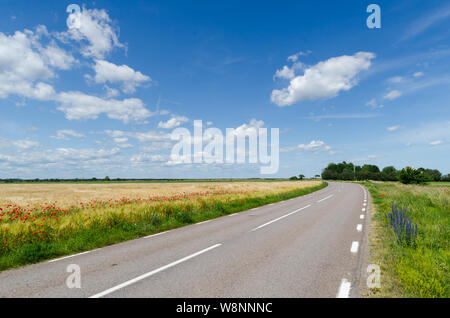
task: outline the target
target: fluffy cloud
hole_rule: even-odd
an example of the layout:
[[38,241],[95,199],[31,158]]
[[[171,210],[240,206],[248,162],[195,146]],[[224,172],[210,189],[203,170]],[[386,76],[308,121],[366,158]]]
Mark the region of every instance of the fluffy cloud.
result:
[[70,137],[81,138],[86,136],[73,130],[57,130],[55,136],[53,136],[51,137],[55,139],[70,140]]
[[271,101],[279,106],[286,106],[306,100],[315,100],[321,98],[329,98],[337,96],[342,91],[348,91],[358,83],[357,76],[361,71],[366,70],[371,66],[371,60],[376,57],[373,53],[367,52],[359,52],[351,56],[345,55],[328,59],[310,67],[304,68],[304,74],[292,78],[288,87],[280,90],[276,89],[272,91]]
[[39,143],[35,141],[32,141],[27,139],[25,140],[20,140],[12,141],[11,145],[19,149],[20,150],[26,150],[38,147],[39,145]]
[[151,112],[146,109],[142,101],[136,98],[130,98],[122,100],[110,99],[105,99],[75,91],[73,92],[62,92],[56,97],[56,101],[59,103],[58,110],[64,112],[67,119],[71,120],[92,119],[96,119],[101,114],[106,114],[107,117],[111,119],[117,119],[127,123],[133,120],[136,121],[140,121],[153,115]]
[[[38,43],[36,39],[38,35],[31,31],[27,30],[23,32],[17,31],[12,35],[8,36],[0,32],[0,98],[5,98],[12,94],[43,100],[50,98],[54,92],[53,87],[40,81],[55,77],[51,64],[58,65],[57,59],[49,57],[57,54],[48,51],[60,51],[55,46],[43,49]],[[43,56],[40,52],[41,48],[45,53]]]
[[295,73],[294,69],[290,68],[289,67],[285,65],[282,69],[276,71],[275,76],[274,74],[274,79],[278,78],[287,79],[291,79],[295,77]]
[[396,90],[392,90],[386,94],[383,98],[385,99],[392,100],[396,99],[402,95],[402,93],[400,91]]
[[158,128],[169,129],[173,129],[180,126],[183,123],[189,121],[189,119],[185,117],[181,116],[177,116],[173,117],[165,122],[159,122],[158,127]]
[[125,46],[119,42],[117,30],[112,26],[112,21],[105,10],[89,9],[84,8],[79,12],[70,13],[69,18],[77,22],[77,27],[70,28],[67,32],[60,33],[58,37],[62,40],[66,40],[71,39],[82,43],[81,52],[85,57],[93,57],[101,59],[115,47],[123,48]]
[[126,93],[134,93],[137,87],[147,82],[152,81],[150,77],[145,75],[138,71],[134,70],[128,66],[124,65],[119,66],[115,64],[102,60],[96,60],[94,67],[95,73],[94,81],[97,83],[104,83],[108,82],[113,83],[120,83],[122,91]]

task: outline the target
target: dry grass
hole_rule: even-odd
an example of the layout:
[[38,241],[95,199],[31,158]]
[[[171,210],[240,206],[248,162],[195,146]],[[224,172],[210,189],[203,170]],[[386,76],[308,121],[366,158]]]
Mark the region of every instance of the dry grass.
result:
[[278,193],[320,185],[321,181],[305,181],[289,182],[282,181],[278,182],[219,182],[215,183],[211,182],[187,183],[131,183],[109,184],[0,184],[0,207],[10,204],[13,204],[25,207],[33,207],[41,204],[52,203],[56,201],[58,206],[62,208],[67,208],[77,205],[81,202],[87,202],[93,200],[100,200],[119,199],[125,197],[130,199],[145,198],[153,196],[170,196],[184,193],[189,194],[201,192],[213,191],[240,192],[245,191],[250,192],[256,195],[268,193]]

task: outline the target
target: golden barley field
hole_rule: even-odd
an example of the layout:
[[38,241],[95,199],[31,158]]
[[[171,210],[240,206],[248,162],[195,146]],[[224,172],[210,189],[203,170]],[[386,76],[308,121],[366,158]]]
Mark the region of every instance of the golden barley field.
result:
[[0,270],[39,261],[60,255],[64,255],[99,247],[190,224],[290,198],[310,193],[326,186],[322,181],[274,181],[266,182],[244,181],[227,182],[131,183],[86,183],[32,184],[0,184]]
[[144,198],[158,196],[172,196],[180,194],[188,194],[214,192],[222,192],[239,193],[246,192],[257,196],[263,194],[273,193],[278,193],[320,185],[322,181],[292,181],[288,182],[284,181],[274,182],[251,182],[247,181],[239,182],[234,182],[201,182],[189,183],[185,182],[175,183],[125,183],[85,184],[81,183],[43,184],[0,184],[0,207],[7,205],[13,205],[33,207],[33,206],[51,203],[58,203],[56,205],[61,208],[68,208],[72,206],[77,206],[80,202],[99,201],[126,198],[131,199]]

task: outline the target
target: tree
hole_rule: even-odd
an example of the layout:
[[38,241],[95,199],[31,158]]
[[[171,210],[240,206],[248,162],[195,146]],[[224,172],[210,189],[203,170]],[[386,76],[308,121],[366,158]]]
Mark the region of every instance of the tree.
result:
[[398,179],[398,171],[392,166],[388,166],[384,168],[383,169],[381,172],[381,179],[384,181],[397,181]]
[[290,180],[298,180],[298,177],[297,176],[293,176],[288,179]]
[[110,181],[110,180],[109,176],[107,176],[103,179],[106,181]]
[[301,174],[297,177],[301,180],[302,180],[306,177],[302,174]]
[[399,181],[405,184],[419,184],[424,182],[424,178],[423,175],[420,170],[412,168],[413,167],[406,167],[401,170],[399,174]]

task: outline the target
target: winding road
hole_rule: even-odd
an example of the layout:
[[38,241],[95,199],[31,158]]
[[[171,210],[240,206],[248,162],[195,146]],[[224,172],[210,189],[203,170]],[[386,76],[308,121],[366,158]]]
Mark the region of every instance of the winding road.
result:
[[[245,211],[138,239],[90,251],[16,269],[0,272],[0,297],[181,297],[185,298],[206,297],[232,298],[247,297],[359,297],[364,275],[367,231],[370,221],[368,210],[369,196],[366,189],[357,184],[330,182],[328,187],[311,194]],[[81,288],[69,288],[66,281],[74,272],[70,271],[79,268]]]

